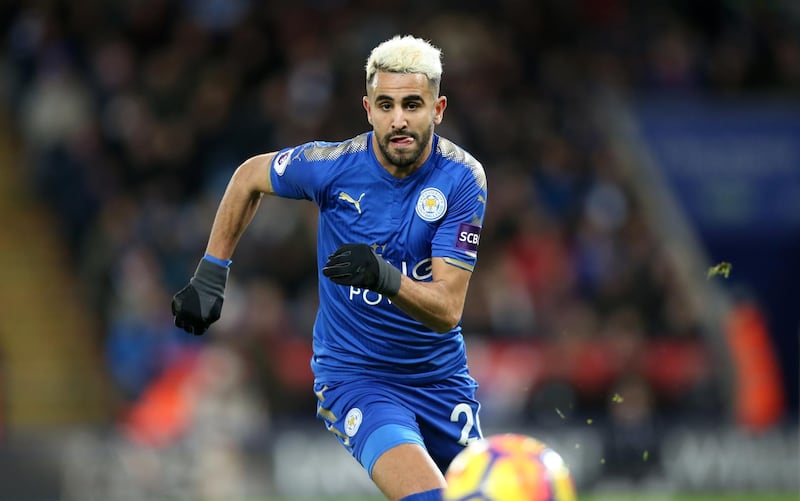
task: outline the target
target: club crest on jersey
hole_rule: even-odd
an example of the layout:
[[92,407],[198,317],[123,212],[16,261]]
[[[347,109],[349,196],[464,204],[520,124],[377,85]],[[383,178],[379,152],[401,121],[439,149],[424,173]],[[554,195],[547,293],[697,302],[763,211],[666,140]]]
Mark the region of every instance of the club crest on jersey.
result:
[[274,162],[273,167],[276,173],[280,176],[282,176],[291,159],[291,156],[294,150],[294,147],[280,154],[275,158]]
[[416,206],[416,212],[419,217],[426,221],[431,222],[436,221],[442,217],[445,213],[447,208],[447,201],[444,195],[439,189],[433,187],[429,187],[421,190]]
[[352,437],[356,434],[361,424],[363,417],[362,412],[357,408],[352,408],[347,414],[345,418],[345,424],[344,428],[347,436]]

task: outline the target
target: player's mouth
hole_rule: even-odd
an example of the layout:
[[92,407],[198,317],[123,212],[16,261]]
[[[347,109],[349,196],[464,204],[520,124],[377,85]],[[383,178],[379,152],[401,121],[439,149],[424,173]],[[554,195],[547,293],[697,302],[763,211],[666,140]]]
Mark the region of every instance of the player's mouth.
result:
[[412,136],[404,135],[397,135],[390,137],[390,143],[398,147],[405,147],[409,146],[414,143],[414,139]]

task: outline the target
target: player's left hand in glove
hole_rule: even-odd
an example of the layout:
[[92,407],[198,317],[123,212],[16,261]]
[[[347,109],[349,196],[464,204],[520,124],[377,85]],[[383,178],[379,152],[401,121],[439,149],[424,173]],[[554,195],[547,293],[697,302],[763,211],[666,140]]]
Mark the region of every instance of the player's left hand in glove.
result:
[[399,292],[401,281],[401,271],[375,253],[371,247],[365,244],[354,244],[350,243],[341,245],[328,259],[322,270],[323,274],[334,282],[343,285],[350,285],[365,288],[384,295],[393,296]]
[[188,285],[175,294],[172,301],[172,311],[176,326],[192,334],[199,335],[203,334],[211,324],[220,318],[229,269],[204,258],[199,263],[195,273]]

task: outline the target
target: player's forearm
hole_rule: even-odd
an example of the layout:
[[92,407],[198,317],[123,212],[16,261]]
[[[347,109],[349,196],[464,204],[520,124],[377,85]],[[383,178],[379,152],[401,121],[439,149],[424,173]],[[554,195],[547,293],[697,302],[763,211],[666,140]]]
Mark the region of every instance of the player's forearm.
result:
[[233,175],[228,185],[218,208],[211,231],[206,252],[221,259],[230,259],[242,235],[253,218],[259,206],[263,194],[255,180],[259,170],[256,164],[249,161],[241,165]]
[[434,331],[442,333],[452,330],[459,322],[463,313],[463,301],[459,301],[456,296],[449,291],[443,282],[418,282],[406,276],[403,276],[399,293],[391,298],[392,303],[409,315]]

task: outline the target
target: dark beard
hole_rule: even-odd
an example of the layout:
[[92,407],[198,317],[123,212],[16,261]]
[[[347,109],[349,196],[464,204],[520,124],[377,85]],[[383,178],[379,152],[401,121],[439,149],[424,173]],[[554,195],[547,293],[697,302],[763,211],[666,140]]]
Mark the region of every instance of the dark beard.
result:
[[[419,135],[408,132],[404,133],[391,133],[385,136],[382,140],[378,141],[378,145],[385,158],[394,166],[400,169],[407,169],[415,164],[420,158],[425,147],[430,140],[432,135],[432,127]],[[415,147],[407,153],[399,154],[390,150],[389,146],[391,138],[400,135],[405,135],[413,138]]]

